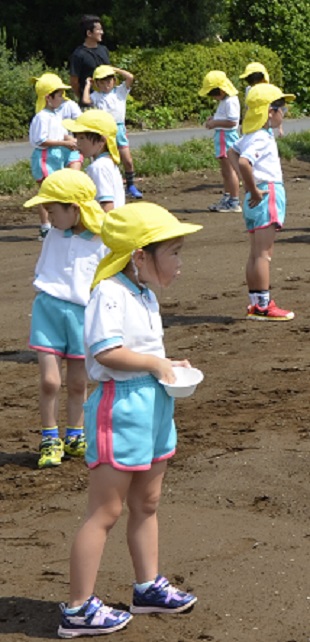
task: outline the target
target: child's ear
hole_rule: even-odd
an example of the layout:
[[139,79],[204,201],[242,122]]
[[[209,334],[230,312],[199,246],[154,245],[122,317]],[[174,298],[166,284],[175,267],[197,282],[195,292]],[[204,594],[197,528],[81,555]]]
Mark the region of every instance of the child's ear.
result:
[[141,268],[144,262],[145,258],[145,253],[143,249],[137,249],[134,253],[133,259],[138,269]]

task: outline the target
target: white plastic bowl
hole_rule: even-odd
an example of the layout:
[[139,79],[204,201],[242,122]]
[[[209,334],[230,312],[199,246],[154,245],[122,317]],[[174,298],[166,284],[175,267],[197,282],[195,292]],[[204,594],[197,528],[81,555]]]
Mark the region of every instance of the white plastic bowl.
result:
[[203,380],[204,376],[201,370],[194,368],[190,368],[175,366],[173,369],[176,376],[176,380],[173,384],[169,384],[161,380],[158,381],[164,386],[167,393],[170,396],[177,398],[187,397],[193,394],[195,390],[197,385]]

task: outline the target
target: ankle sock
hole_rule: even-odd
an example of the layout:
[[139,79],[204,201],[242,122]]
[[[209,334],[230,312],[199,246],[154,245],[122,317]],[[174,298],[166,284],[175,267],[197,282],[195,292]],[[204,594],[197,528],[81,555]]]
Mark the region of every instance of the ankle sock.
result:
[[268,289],[267,291],[263,291],[257,292],[257,303],[259,307],[264,308],[268,307],[270,299],[270,294]]
[[58,426],[57,425],[53,427],[45,427],[47,428],[42,427],[42,440],[45,439],[51,438],[53,439],[57,439],[59,436]]
[[66,429],[66,433],[65,437],[75,437],[84,435],[84,426],[80,427],[71,426],[67,426]]
[[151,580],[153,581],[150,581],[142,583],[135,583],[135,588],[138,592],[143,593],[145,593],[148,588],[153,584],[155,580]]

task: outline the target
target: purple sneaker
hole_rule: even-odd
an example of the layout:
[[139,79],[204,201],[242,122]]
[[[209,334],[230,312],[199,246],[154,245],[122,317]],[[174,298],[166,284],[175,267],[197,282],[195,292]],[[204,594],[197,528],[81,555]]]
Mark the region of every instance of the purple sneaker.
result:
[[179,590],[171,585],[165,577],[158,575],[152,585],[143,593],[134,588],[133,599],[130,609],[131,614],[168,613],[179,613],[190,609],[198,599],[194,595]]
[[119,630],[125,627],[132,618],[129,612],[116,610],[106,606],[96,596],[91,596],[81,607],[75,614],[71,614],[66,611],[66,605],[62,603],[60,606],[62,613],[61,623],[58,629],[58,636],[62,638],[72,638],[84,636],[93,636],[111,633]]
[[126,188],[126,196],[128,196],[137,199],[142,199],[143,197],[143,195],[137,188],[134,184],[132,184]]

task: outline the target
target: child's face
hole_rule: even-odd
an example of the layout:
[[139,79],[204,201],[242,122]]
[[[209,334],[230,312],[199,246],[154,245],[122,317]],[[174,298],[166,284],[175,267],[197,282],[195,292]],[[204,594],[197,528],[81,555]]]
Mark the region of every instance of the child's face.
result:
[[87,137],[85,133],[76,133],[75,136],[77,141],[77,145],[78,149],[83,155],[86,158],[94,157],[95,158],[101,154],[104,151],[106,143],[106,139],[102,136],[100,141],[93,141]]
[[77,205],[71,204],[67,206],[59,202],[52,202],[44,205],[48,213],[50,221],[54,227],[60,230],[64,230],[69,229],[74,227],[78,224],[79,220],[79,209]]
[[109,76],[102,79],[97,79],[96,82],[99,91],[105,93],[107,93],[111,92],[114,87],[115,83],[115,77],[113,76]]
[[184,241],[184,237],[165,241],[159,245],[154,254],[141,250],[143,253],[143,259],[140,267],[138,264],[139,276],[139,280],[143,283],[148,283],[154,286],[168,287],[176,277],[180,276],[180,271],[182,264],[180,254]]
[[63,90],[57,90],[54,94],[53,96],[49,95],[46,98],[46,103],[48,108],[52,110],[55,110],[62,104],[63,100]]
[[283,106],[279,107],[273,108],[272,107],[270,108],[269,113],[269,126],[272,128],[278,128],[281,124],[283,120],[284,116],[287,111],[287,107]]

